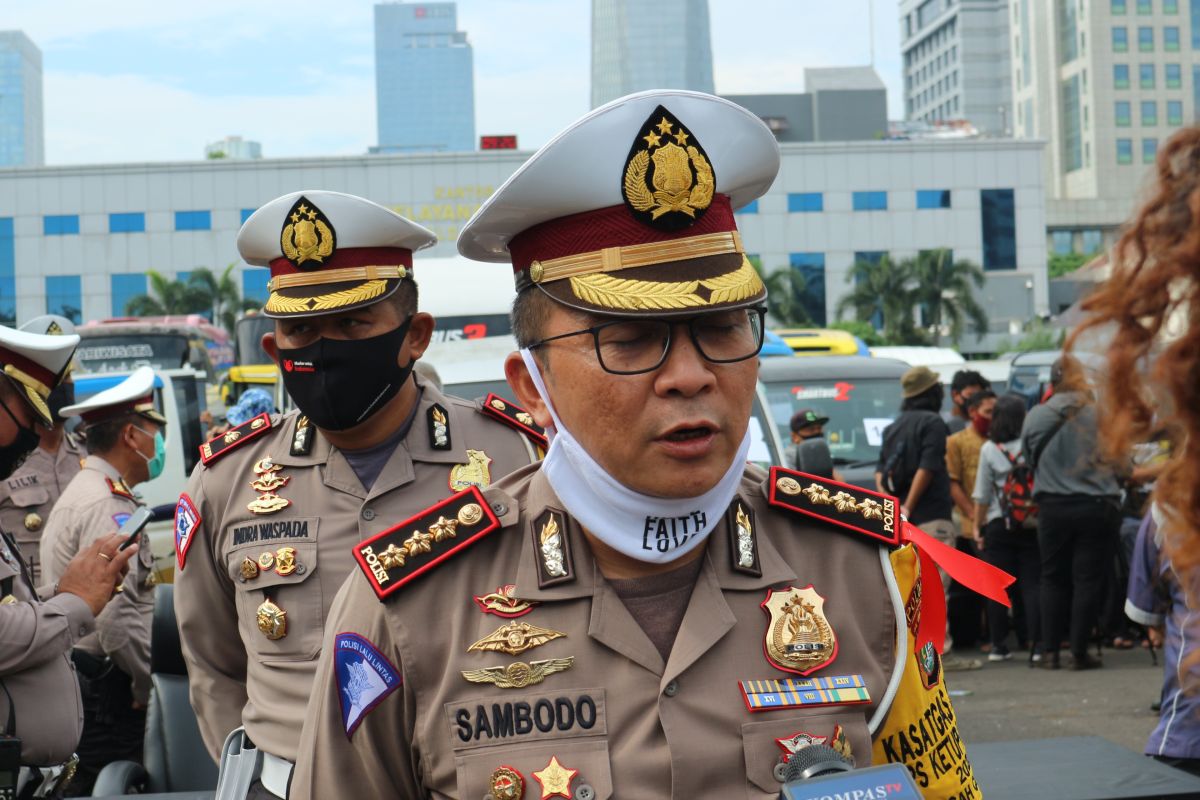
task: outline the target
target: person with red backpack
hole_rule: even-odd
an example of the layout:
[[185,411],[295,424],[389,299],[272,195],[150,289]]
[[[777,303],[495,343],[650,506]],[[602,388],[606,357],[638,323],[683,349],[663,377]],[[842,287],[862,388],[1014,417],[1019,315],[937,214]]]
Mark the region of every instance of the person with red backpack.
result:
[[[975,524],[980,533],[979,542],[982,559],[1017,577],[1015,590],[1020,592],[1028,636],[1031,642],[1030,666],[1040,662],[1042,657],[1040,611],[1040,554],[1037,535],[1036,506],[1033,500],[1033,471],[1024,457],[1020,435],[1026,415],[1024,398],[1014,393],[996,399],[987,440],[982,447],[973,494],[975,505]],[[990,600],[986,606],[992,648],[988,655],[989,661],[1004,661],[1013,658],[1007,642],[1010,629],[1008,608]]]

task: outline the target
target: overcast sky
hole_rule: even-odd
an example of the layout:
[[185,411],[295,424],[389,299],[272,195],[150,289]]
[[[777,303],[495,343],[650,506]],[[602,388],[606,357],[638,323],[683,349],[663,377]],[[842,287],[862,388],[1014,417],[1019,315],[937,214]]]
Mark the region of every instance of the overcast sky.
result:
[[[202,159],[204,145],[232,134],[262,142],[264,157],[361,154],[375,142],[373,0],[207,0],[198,3],[175,0],[0,0],[4,27],[22,29],[43,50],[46,162],[54,164]],[[589,108],[590,0],[458,0],[458,22],[474,47],[477,133],[517,133],[522,149],[535,149]],[[716,89],[718,93],[802,92],[804,67],[866,65],[871,59],[868,0],[709,0]],[[897,3],[875,1],[875,65],[888,87],[891,118],[901,116]]]

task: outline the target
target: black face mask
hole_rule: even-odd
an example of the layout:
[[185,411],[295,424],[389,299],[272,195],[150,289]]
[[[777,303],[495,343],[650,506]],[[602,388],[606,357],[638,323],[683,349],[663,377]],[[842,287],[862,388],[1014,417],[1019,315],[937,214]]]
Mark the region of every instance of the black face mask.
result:
[[318,428],[334,431],[346,430],[362,423],[375,413],[399,392],[412,370],[414,359],[404,366],[397,365],[397,357],[411,323],[411,317],[397,328],[375,337],[361,340],[339,340],[324,338],[301,348],[279,349],[278,353],[284,385],[299,409]]
[[17,435],[12,443],[0,447],[0,480],[6,479],[18,469],[32,451],[38,446],[40,439],[36,431],[21,424],[12,413],[4,402],[0,400],[0,405],[8,415],[18,431]]
[[63,421],[59,414],[62,408],[75,404],[75,389],[73,381],[68,381],[60,384],[52,390],[48,398],[47,403],[51,413],[52,418],[56,424]]

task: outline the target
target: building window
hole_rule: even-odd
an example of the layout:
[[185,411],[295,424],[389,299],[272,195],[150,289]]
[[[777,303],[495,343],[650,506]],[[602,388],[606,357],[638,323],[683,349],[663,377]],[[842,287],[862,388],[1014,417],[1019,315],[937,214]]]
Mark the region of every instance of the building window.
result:
[[13,218],[9,217],[0,218],[0,323],[12,327],[16,326],[15,289],[15,244]]
[[1129,127],[1131,124],[1131,103],[1128,101],[1116,101],[1115,106],[1115,125],[1119,127]]
[[823,211],[823,193],[788,193],[788,213],[820,212]]
[[1194,65],[1192,69],[1193,85],[1193,101],[1194,119],[1200,122],[1200,65]]
[[1132,164],[1132,140],[1125,138],[1117,138],[1116,143],[1117,163],[1121,165]]
[[1178,0],[1163,0],[1163,13],[1173,15],[1178,13]]
[[1136,0],[1137,15],[1145,16],[1153,14],[1152,0]]
[[127,303],[136,296],[146,294],[147,288],[147,276],[143,274],[113,274],[110,278],[110,286],[112,301],[112,315],[116,317],[127,316]]
[[1138,48],[1140,52],[1153,52],[1154,48],[1154,29],[1151,27],[1138,27]]
[[267,284],[270,277],[270,271],[264,268],[252,267],[245,267],[242,273],[242,290],[243,300],[252,301],[262,305],[266,303],[268,296]]
[[803,280],[804,290],[797,299],[815,325],[823,327],[826,323],[825,290],[825,253],[790,253],[789,258],[791,267],[797,271]]
[[1127,12],[1127,5],[1126,0],[1111,0],[1110,9],[1112,15],[1125,15]]
[[983,249],[983,266],[985,270],[1008,270],[1016,268],[1016,233],[1014,191],[1010,189],[981,189],[981,214]]
[[1061,89],[1063,116],[1062,156],[1067,173],[1083,167],[1082,151],[1082,118],[1080,102],[1080,82],[1078,74],[1063,81]]
[[257,209],[241,209],[240,214],[240,220],[241,224],[245,224],[245,223],[249,218]]
[[72,275],[70,276],[45,276],[46,313],[60,315],[70,320],[75,324],[82,324],[82,301],[81,276]]
[[1173,127],[1177,127],[1183,125],[1183,110],[1182,101],[1176,100],[1169,100],[1166,102],[1167,114],[1167,124]]
[[738,214],[758,214],[758,200],[756,199],[734,212]]
[[1200,0],[1190,0],[1189,6],[1190,8],[1190,19],[1192,46],[1193,50],[1200,50]]
[[1075,60],[1078,56],[1078,35],[1076,15],[1076,0],[1058,0],[1059,36],[1059,43],[1060,63],[1064,64]]
[[1114,89],[1128,89],[1130,80],[1129,67],[1127,64],[1115,64],[1113,68],[1113,73]]
[[916,204],[918,209],[926,209],[951,208],[951,195],[949,190],[944,190],[936,189],[934,190],[916,190]]
[[1178,52],[1180,48],[1180,31],[1178,27],[1174,26],[1163,27],[1163,32],[1164,50],[1170,52]]
[[1128,31],[1126,27],[1120,26],[1112,28],[1112,47],[1114,52],[1120,53],[1127,52],[1128,48]]
[[175,231],[200,230],[211,230],[211,212],[207,210],[198,211],[175,211]]
[[852,206],[854,211],[864,211],[887,210],[887,195],[886,191],[859,191],[852,194]]
[[1157,152],[1157,138],[1144,138],[1142,141],[1142,161],[1145,165],[1154,163]]
[[1176,89],[1181,88],[1181,64],[1167,64],[1164,66],[1165,78],[1165,84],[1166,88]]
[[44,235],[48,236],[55,235],[78,235],[80,231],[79,220],[79,215],[48,215],[43,217],[43,223]]
[[138,233],[145,232],[145,213],[137,212],[129,213],[113,213],[109,214],[109,233]]
[[1155,88],[1155,73],[1153,64],[1139,64],[1139,85],[1141,89],[1151,89]]
[[1141,113],[1141,125],[1146,126],[1154,126],[1158,124],[1157,111],[1157,105],[1156,101],[1142,101],[1140,109]]
[[1100,230],[1096,229],[1086,229],[1081,231],[1081,236],[1082,252],[1086,255],[1091,255],[1100,251],[1102,247],[1102,234]]
[[1073,231],[1067,230],[1055,230],[1051,232],[1052,247],[1053,251],[1056,255],[1065,255],[1073,253]]

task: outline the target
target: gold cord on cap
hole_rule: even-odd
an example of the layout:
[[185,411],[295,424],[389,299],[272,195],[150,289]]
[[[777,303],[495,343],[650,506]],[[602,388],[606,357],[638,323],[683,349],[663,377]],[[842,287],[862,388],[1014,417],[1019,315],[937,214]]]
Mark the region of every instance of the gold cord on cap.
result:
[[537,283],[603,272],[609,272],[661,264],[667,262],[744,252],[740,234],[735,230],[665,241],[607,248],[554,259],[536,260],[529,267],[530,279]]

